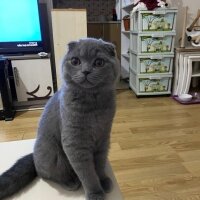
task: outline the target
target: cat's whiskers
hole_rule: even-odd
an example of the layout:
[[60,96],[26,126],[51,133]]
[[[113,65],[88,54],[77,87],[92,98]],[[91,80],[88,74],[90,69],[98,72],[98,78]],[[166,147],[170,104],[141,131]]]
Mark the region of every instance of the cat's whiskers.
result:
[[85,81],[85,76],[81,74],[76,74],[72,76],[72,79],[74,82],[81,83]]
[[94,82],[97,83],[101,82],[105,76],[103,74],[93,73],[89,75],[88,76],[87,80],[94,83]]

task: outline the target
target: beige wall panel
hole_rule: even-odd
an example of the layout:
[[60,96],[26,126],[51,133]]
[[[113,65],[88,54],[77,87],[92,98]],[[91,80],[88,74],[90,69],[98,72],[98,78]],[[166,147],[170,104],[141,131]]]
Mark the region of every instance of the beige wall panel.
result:
[[67,50],[67,44],[71,41],[76,40],[87,37],[87,29],[86,10],[84,9],[54,9],[56,10],[52,10],[52,19],[53,35],[54,51],[55,55],[57,83],[58,89],[60,88],[61,84],[61,70],[60,64],[61,66],[62,59]]

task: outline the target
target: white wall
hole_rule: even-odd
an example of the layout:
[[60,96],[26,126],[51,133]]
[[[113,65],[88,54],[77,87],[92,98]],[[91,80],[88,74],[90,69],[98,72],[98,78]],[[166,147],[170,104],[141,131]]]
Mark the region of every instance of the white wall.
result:
[[[177,29],[176,44],[178,44],[178,40],[180,39],[182,31],[183,26],[184,8],[186,6],[188,6],[188,16],[187,25],[189,26],[192,22],[196,16],[197,14],[198,9],[200,9],[200,0],[167,0],[171,7],[176,7],[178,8],[177,23]],[[200,20],[199,23],[200,25]]]

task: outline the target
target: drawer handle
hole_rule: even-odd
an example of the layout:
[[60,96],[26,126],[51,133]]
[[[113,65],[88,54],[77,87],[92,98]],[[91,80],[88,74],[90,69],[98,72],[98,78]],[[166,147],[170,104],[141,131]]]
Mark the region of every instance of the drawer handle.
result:
[[154,38],[162,38],[166,35],[162,34],[152,34],[151,36]]
[[150,59],[162,60],[163,58],[163,56],[151,56]]
[[161,77],[157,76],[150,76],[149,79],[152,80],[161,80]]
[[166,13],[166,11],[153,11],[153,14],[156,15],[165,15]]

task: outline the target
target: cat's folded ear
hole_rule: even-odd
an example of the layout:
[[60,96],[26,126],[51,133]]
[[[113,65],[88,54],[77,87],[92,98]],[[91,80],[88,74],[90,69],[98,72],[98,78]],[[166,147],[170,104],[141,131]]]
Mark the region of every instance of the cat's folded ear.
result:
[[116,48],[114,44],[113,43],[105,42],[106,41],[102,42],[105,44],[103,45],[105,49],[109,54],[110,55],[114,57],[115,55],[116,57]]
[[69,51],[73,50],[76,46],[78,42],[76,41],[73,41],[69,42],[67,46],[68,46],[68,51]]

